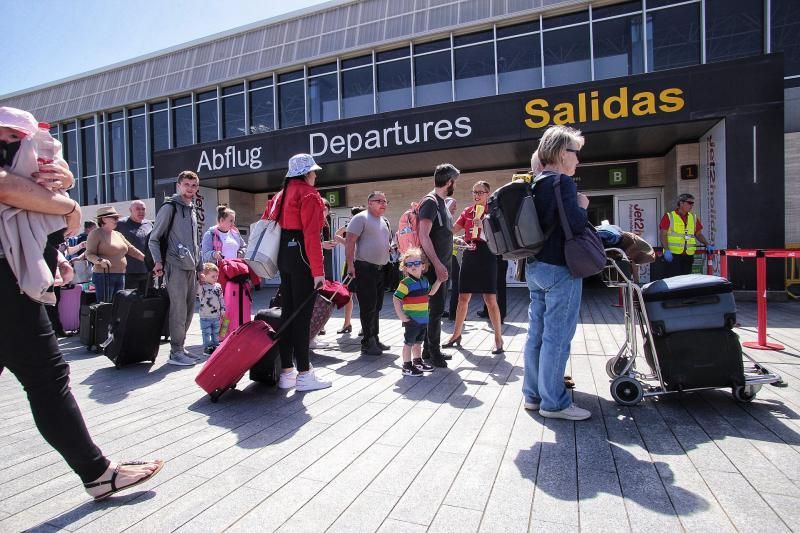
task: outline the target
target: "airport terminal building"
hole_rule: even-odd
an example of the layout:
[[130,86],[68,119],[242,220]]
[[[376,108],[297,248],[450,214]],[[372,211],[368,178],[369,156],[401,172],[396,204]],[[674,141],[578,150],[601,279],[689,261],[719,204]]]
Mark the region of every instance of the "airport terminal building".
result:
[[[394,224],[408,205],[432,188],[432,170],[439,162],[453,162],[463,173],[455,196],[464,208],[472,182],[484,178],[495,188],[528,163],[544,128],[563,123],[583,130],[586,140],[576,178],[580,190],[590,196],[590,216],[594,222],[606,219],[657,243],[657,222],[681,192],[694,193],[706,236],[719,247],[778,248],[800,242],[800,4],[794,0],[335,0],[312,8],[257,23],[78,76],[1,97],[0,104],[26,109],[51,124],[77,179],[73,194],[89,216],[96,205],[146,199],[154,209],[173,190],[176,173],[187,168],[198,172],[206,225],[212,225],[215,204],[226,203],[238,212],[237,222],[243,230],[260,215],[268,197],[280,187],[289,156],[309,151],[324,168],[316,184],[333,205],[336,225],[350,216],[348,206],[363,204],[370,190],[383,189],[390,202],[387,214]],[[772,285],[780,284],[783,273],[773,272]]]

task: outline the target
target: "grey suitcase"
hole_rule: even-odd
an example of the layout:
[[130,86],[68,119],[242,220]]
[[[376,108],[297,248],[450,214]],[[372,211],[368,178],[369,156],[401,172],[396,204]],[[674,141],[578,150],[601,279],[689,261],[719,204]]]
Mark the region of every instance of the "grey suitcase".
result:
[[736,324],[736,307],[731,283],[724,278],[699,274],[689,274],[662,279],[647,284],[642,287],[646,309],[651,326],[655,335],[660,336],[679,331],[706,329],[731,328]]

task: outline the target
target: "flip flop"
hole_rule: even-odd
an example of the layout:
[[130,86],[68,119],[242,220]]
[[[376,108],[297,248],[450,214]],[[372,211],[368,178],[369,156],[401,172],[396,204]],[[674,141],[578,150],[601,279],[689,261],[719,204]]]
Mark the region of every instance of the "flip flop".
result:
[[576,385],[574,379],[569,375],[565,375],[564,378],[564,384],[566,388],[571,389],[575,388]]
[[89,483],[85,483],[84,486],[86,489],[106,485],[111,485],[109,490],[94,497],[94,501],[101,501],[118,492],[134,487],[147,481],[156,475],[163,467],[165,463],[162,460],[154,471],[132,483],[122,486],[116,486],[116,479],[119,473],[120,467],[125,466],[144,465],[157,462],[155,461],[126,461],[118,464],[113,472],[110,480]]

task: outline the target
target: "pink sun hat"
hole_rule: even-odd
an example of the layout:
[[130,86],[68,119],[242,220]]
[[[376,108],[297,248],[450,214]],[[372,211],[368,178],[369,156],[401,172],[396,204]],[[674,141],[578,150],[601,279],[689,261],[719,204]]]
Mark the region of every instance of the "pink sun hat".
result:
[[31,113],[11,107],[0,106],[0,127],[5,127],[10,128],[25,134],[27,136],[33,136],[37,131],[39,124]]

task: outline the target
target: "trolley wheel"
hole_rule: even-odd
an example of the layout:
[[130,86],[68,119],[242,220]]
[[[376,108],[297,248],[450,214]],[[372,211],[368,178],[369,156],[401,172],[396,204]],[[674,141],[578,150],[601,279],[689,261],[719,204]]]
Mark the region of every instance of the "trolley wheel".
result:
[[606,373],[612,380],[620,376],[625,368],[629,361],[627,357],[619,358],[615,357],[608,360],[606,364]]
[[752,385],[736,386],[732,388],[732,393],[734,397],[738,402],[747,403],[752,401],[756,396],[762,385],[759,384]]
[[639,403],[643,398],[644,391],[641,383],[636,379],[626,376],[620,376],[613,381],[610,388],[611,395],[618,404],[626,406],[633,406]]
[[216,389],[211,393],[209,395],[210,399],[212,403],[217,403],[220,397],[224,392],[224,390],[222,389]]

